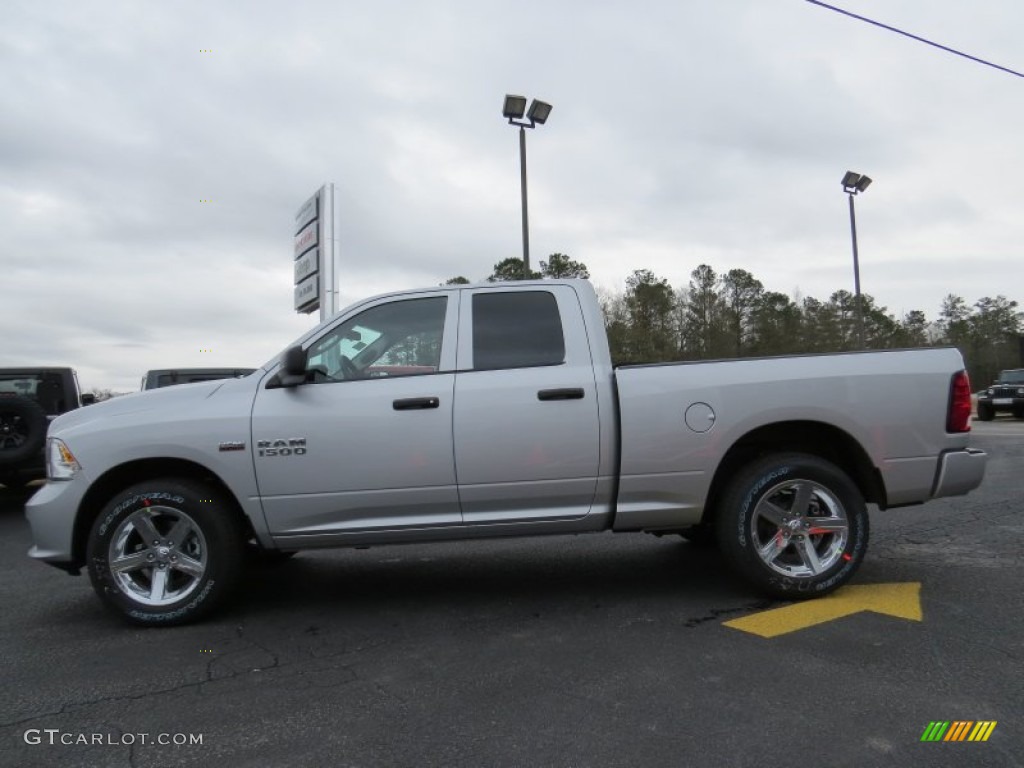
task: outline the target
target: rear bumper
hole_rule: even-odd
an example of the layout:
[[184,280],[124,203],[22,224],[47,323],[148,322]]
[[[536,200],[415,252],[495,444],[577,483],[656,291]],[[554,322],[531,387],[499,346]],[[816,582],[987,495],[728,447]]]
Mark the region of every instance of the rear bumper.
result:
[[933,491],[932,498],[963,495],[978,487],[983,480],[987,458],[987,453],[978,449],[968,448],[961,450],[948,451],[941,455]]

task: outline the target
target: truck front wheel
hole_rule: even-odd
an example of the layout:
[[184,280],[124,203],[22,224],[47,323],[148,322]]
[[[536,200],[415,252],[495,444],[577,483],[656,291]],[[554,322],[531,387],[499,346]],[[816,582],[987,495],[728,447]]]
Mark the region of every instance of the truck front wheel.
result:
[[765,457],[745,467],[735,478],[722,498],[716,518],[716,531],[721,551],[734,567],[759,590],[775,597],[790,599],[803,599],[825,595],[843,585],[853,576],[864,557],[868,544],[869,526],[865,501],[857,486],[835,465],[811,455],[792,453]]
[[977,406],[977,416],[980,421],[989,421],[993,420],[995,413],[993,406],[989,404],[979,403]]
[[128,621],[143,625],[176,625],[194,621],[209,613],[230,594],[241,571],[245,536],[237,516],[218,491],[197,481],[166,478],[134,484],[110,500],[92,526],[87,548],[88,568],[94,589],[105,604]]

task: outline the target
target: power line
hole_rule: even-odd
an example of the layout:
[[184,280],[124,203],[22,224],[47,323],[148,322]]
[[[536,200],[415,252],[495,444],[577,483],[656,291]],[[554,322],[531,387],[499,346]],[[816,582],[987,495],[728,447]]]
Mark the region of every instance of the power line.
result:
[[974,56],[883,23],[853,13],[817,0],[805,0],[811,3],[847,16],[896,33],[912,39],[987,66],[1024,78],[1024,74],[1014,70]]

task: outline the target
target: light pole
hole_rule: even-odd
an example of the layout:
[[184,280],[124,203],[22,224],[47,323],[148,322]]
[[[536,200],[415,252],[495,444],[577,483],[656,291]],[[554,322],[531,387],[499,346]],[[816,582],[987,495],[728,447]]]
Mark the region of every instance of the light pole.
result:
[[848,195],[853,256],[855,287],[855,306],[858,343],[862,350],[864,346],[864,331],[859,269],[859,262],[856,229],[854,196],[861,192],[865,191],[872,181],[868,176],[859,174],[848,170],[841,181],[844,191]]
[[[533,128],[538,124],[544,124],[547,120],[552,108],[549,103],[533,99],[527,112],[526,107],[526,97],[506,94],[503,107],[503,116],[508,119],[509,124],[520,126],[519,134],[521,185],[522,226],[523,248],[524,278],[530,275],[526,160],[525,127]],[[526,120],[522,120],[525,112]]]

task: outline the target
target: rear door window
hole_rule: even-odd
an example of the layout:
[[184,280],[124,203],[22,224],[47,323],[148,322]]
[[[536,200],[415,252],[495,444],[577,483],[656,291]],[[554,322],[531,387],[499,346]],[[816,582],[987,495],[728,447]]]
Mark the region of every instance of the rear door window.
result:
[[473,370],[488,370],[558,365],[565,361],[565,346],[561,320],[555,296],[547,291],[516,291],[502,293],[490,292],[474,294],[472,306],[473,332]]

